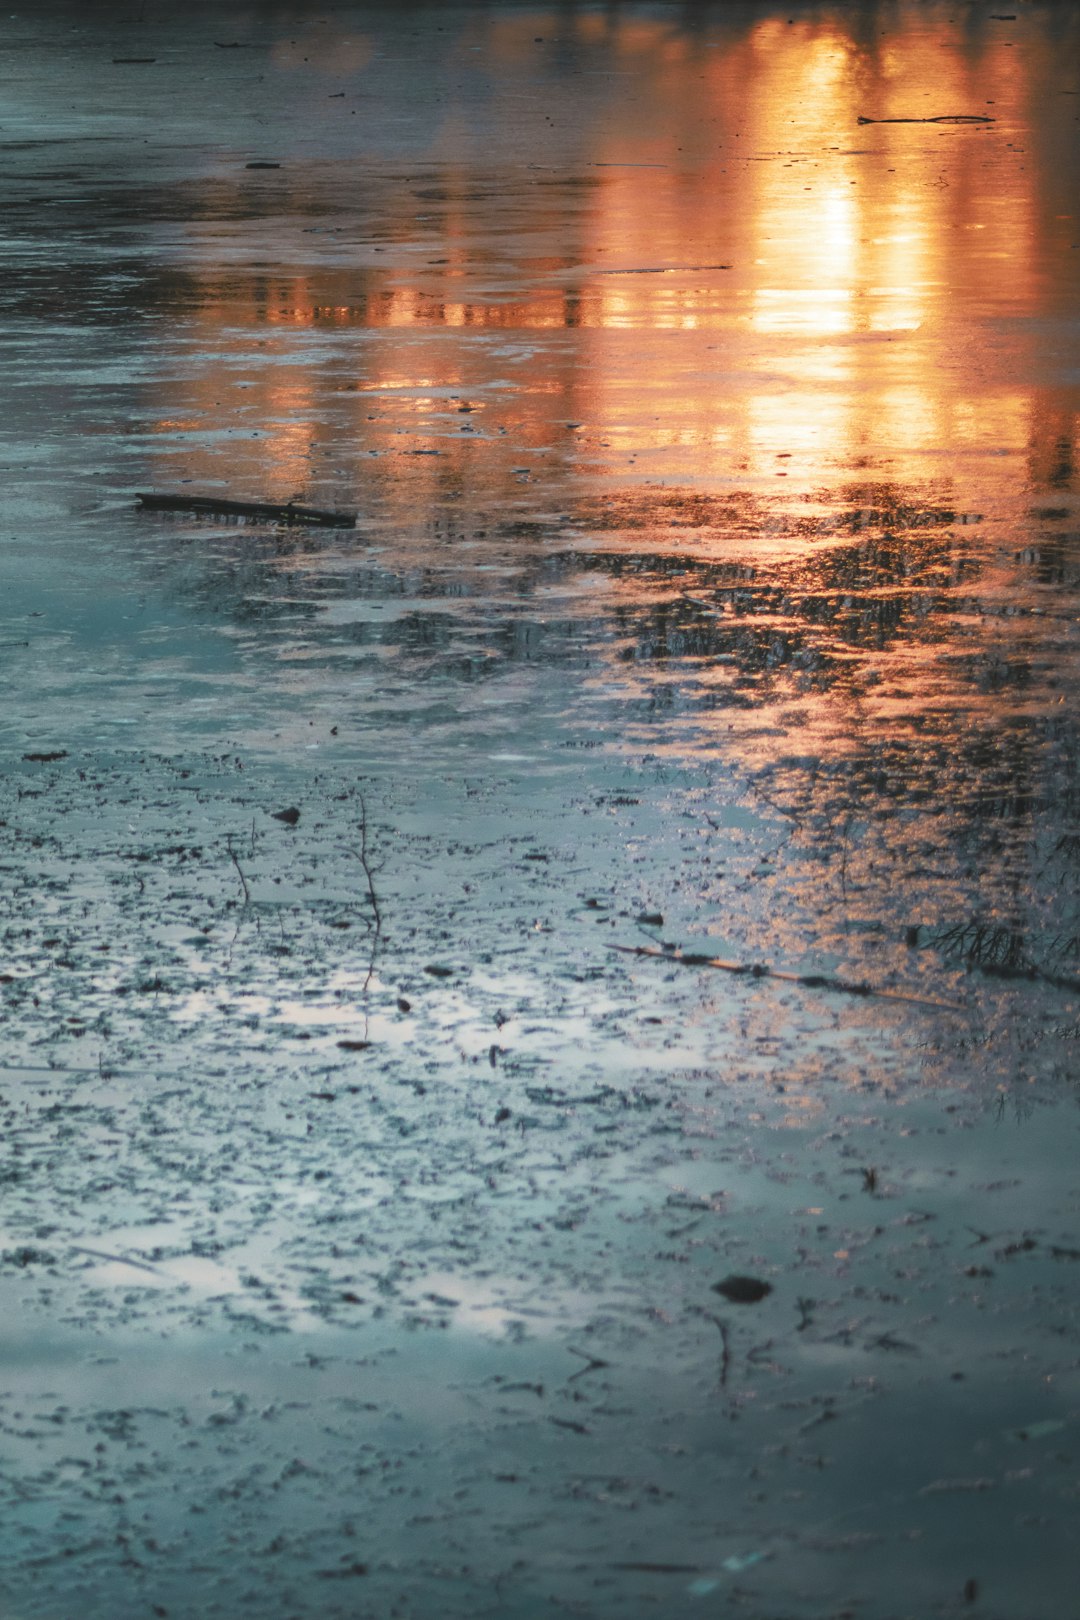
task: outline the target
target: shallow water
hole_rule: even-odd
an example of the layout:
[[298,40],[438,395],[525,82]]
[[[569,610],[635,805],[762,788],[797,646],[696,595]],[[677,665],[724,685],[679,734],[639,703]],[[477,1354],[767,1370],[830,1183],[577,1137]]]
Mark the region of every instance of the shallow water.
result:
[[[41,6],[0,20],[5,376],[0,610],[4,1175],[0,1590],[11,1616],[200,1614],[622,1616],[692,1611],[768,1616],[981,1614],[1013,1620],[1070,1614],[1074,1591],[1077,1039],[1080,1035],[1076,717],[1080,599],[1076,8],[585,5],[217,9]],[[141,489],[303,502],[358,514],[326,531],[142,512]],[[679,965],[668,946],[906,998]],[[712,1291],[729,1272],[768,1279],[769,1298],[743,1307]]]

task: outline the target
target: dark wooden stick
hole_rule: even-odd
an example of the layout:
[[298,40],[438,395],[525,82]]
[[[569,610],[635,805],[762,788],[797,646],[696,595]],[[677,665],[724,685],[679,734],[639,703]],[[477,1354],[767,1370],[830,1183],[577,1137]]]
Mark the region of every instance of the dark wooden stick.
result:
[[147,510],[182,512],[205,515],[222,515],[271,520],[302,525],[347,528],[355,526],[357,513],[309,507],[290,502],[284,503],[238,500],[215,496],[199,496],[171,493],[141,492],[135,497]]
[[762,964],[743,964],[694,953],[661,951],[650,947],[609,944],[608,948],[621,954],[650,957],[683,966],[705,968],[758,978],[770,978],[807,987],[859,996],[886,999],[913,1005],[957,1012],[966,1011],[958,1004],[879,988],[863,983],[856,983],[818,974],[796,974],[774,969]]
[[939,115],[927,117],[908,117],[874,118],[858,116],[857,121],[858,125],[879,124],[918,123],[946,123],[979,124],[995,122],[996,118],[986,115]]

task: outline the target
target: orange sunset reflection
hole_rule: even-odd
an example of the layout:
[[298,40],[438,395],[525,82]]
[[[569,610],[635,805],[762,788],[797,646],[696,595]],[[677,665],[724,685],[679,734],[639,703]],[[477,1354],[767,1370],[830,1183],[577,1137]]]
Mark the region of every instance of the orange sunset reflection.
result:
[[[1037,336],[1030,324],[1064,297],[1051,212],[1063,178],[1025,149],[1027,116],[1052,65],[1052,43],[1037,36],[1025,52],[915,8],[882,31],[843,13],[682,30],[665,19],[568,14],[558,24],[585,64],[601,42],[623,93],[593,103],[555,73],[545,87],[551,122],[570,129],[559,150],[442,160],[439,141],[468,122],[469,107],[448,106],[417,174],[385,175],[372,213],[339,226],[332,203],[315,210],[300,166],[267,197],[275,210],[321,221],[290,233],[307,260],[270,270],[218,269],[195,242],[189,260],[197,329],[215,354],[215,373],[195,377],[180,412],[205,424],[181,443],[187,477],[213,476],[232,379],[244,382],[243,415],[265,422],[243,452],[252,477],[274,494],[329,477],[319,458],[336,463],[338,486],[383,476],[372,464],[405,409],[401,378],[413,379],[408,430],[486,491],[513,485],[488,411],[466,436],[444,407],[446,396],[483,391],[502,370],[498,426],[523,449],[544,449],[560,469],[694,485],[786,478],[789,497],[872,455],[894,480],[919,479],[979,452],[1022,456],[1030,469],[1059,458],[1062,436],[1075,445],[1076,411],[1070,401],[1047,424],[1034,382]],[[501,15],[460,47],[490,54],[495,116],[518,95],[536,19]],[[931,116],[935,108],[994,123],[858,122]],[[579,422],[593,459],[566,455],[565,422]],[[518,335],[519,351],[505,367],[491,343]],[[272,348],[250,367],[252,336],[264,328]],[[360,74],[371,53],[369,42],[351,47]],[[439,409],[416,409],[426,387]],[[288,335],[311,341],[309,359]]]
[[[1080,150],[1067,80],[1078,19],[1027,17],[1013,30],[901,0],[900,6],[802,10],[792,19],[726,11],[469,11],[406,159],[361,113],[379,42],[356,70],[356,142],[310,160],[301,149],[188,224],[174,290],[185,363],[147,391],[155,422],[148,485],[190,484],[359,512],[359,533],[214,533],[208,543],[217,610],[284,695],[273,716],[333,712],[336,734],[378,752],[491,748],[489,759],[554,758],[564,739],[680,771],[740,775],[788,820],[801,865],[784,907],[737,923],[763,957],[790,956],[791,906],[803,906],[796,939],[844,960],[850,917],[895,919],[908,872],[940,874],[943,840],[956,856],[934,905],[954,917],[1018,911],[995,840],[1006,819],[1024,852],[1052,839],[1033,819],[1075,757],[1077,387],[1074,368]],[[703,870],[693,881],[729,918],[727,876]],[[262,611],[277,592],[289,611]],[[320,89],[339,82],[315,64]]]

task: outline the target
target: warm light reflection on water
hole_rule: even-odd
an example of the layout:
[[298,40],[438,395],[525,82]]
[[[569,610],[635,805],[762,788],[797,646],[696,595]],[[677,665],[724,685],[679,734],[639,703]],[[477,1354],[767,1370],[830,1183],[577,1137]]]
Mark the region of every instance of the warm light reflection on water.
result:
[[[208,587],[302,707],[349,672],[378,747],[428,709],[440,740],[529,722],[592,731],[660,758],[722,761],[783,784],[779,796],[810,803],[821,760],[844,773],[844,817],[932,802],[960,840],[979,822],[987,794],[1050,810],[1071,744],[1063,732],[1077,677],[1076,451],[1080,394],[1070,369],[1080,253],[1070,247],[1079,155],[1059,12],[1039,13],[1012,33],[922,7],[737,18],[702,12],[696,25],[638,11],[472,14],[449,49],[438,115],[411,159],[297,154],[280,171],[221,188],[184,224],[172,297],[191,360],[149,394],[148,484],[179,482],[359,510],[360,541],[277,541],[241,567],[229,559]],[[380,45],[370,40],[341,81],[367,95]],[[878,897],[903,839],[864,883]],[[309,69],[324,88],[335,72],[324,52]],[[809,785],[783,763],[792,753],[811,761]],[[994,122],[863,122],[947,116]]]
[[[490,69],[490,116],[506,134],[478,153],[468,99],[448,97],[427,153],[406,172],[376,168],[359,211],[333,171],[296,162],[235,202],[248,232],[251,209],[275,223],[277,268],[220,267],[221,231],[208,240],[193,223],[186,256],[197,329],[215,351],[214,373],[195,378],[184,406],[203,426],[182,440],[185,476],[214,477],[233,406],[221,379],[244,378],[243,414],[269,419],[244,458],[259,486],[278,496],[325,481],[332,461],[340,486],[386,481],[375,463],[406,403],[373,416],[372,397],[406,385],[414,391],[408,427],[451,464],[463,491],[518,491],[482,415],[466,426],[421,403],[461,393],[500,407],[503,436],[550,456],[566,481],[552,497],[561,507],[590,475],[721,488],[783,476],[788,500],[870,460],[894,482],[915,484],[947,465],[962,492],[971,455],[1023,456],[1028,468],[1059,465],[1063,441],[1075,453],[1076,399],[1046,415],[1043,373],[1053,346],[1040,322],[1065,308],[1076,266],[1061,253],[1054,206],[1076,176],[1076,144],[1045,163],[1027,149],[1030,112],[1053,78],[1055,44],[1048,29],[1029,28],[1021,44],[926,8],[906,8],[881,25],[847,11],[682,27],[668,17],[529,14],[474,21],[450,53],[481,52]],[[539,60],[553,146],[515,146],[511,106],[537,74],[536,43],[546,34],[562,41],[562,61]],[[340,61],[321,43],[316,69],[363,87],[373,42],[342,39]],[[995,502],[1020,493],[1012,466],[990,469]],[[872,122],[944,114],[993,118],[986,124]],[[584,95],[590,76],[619,90]],[[579,440],[566,443],[565,422],[581,423]],[[272,346],[255,356],[260,329]]]
[[[244,149],[194,147],[181,180],[142,192],[139,251],[108,258],[101,221],[130,229],[130,190],[93,206],[94,254],[81,271],[75,308],[128,336],[133,316],[147,321],[139,411],[126,429],[135,487],[185,485],[358,510],[362,540],[296,544],[282,536],[242,567],[231,559],[204,589],[289,665],[296,693],[314,691],[328,658],[398,664],[403,677],[491,682],[499,672],[588,664],[587,691],[631,737],[669,755],[768,757],[793,737],[847,758],[883,736],[986,726],[1047,711],[1052,670],[1075,641],[1076,338],[1078,173],[1072,7],[993,18],[930,4],[795,11],[516,9],[448,13],[437,44],[395,9],[342,13],[285,40],[264,21],[253,80],[239,80],[235,141],[273,85],[277,168],[249,173]],[[6,287],[9,307],[60,311],[61,290],[31,262]],[[267,606],[292,570],[314,602],[284,636]],[[359,590],[365,610],[346,637],[326,605]],[[377,547],[378,572],[349,583],[349,547]],[[392,617],[367,594],[420,604]],[[573,704],[556,682],[549,703],[573,723]],[[36,204],[27,230],[50,228]]]
[[[1076,1375],[1057,1304],[1078,1240],[1064,1134],[995,1131],[990,1105],[1075,1099],[1080,973],[1080,591],[1076,7],[1026,2],[1013,17],[919,0],[737,5],[336,5],[232,9],[235,52],[171,15],[157,60],[120,56],[109,108],[50,14],[5,86],[3,315],[10,363],[0,670],[6,683],[4,1036],[12,1163],[6,1287],[15,1306],[97,1337],[229,1329],[229,1370],[173,1369],[166,1443],[157,1393],[132,1414],[113,1367],[86,1397],[9,1395],[28,1491],[10,1496],[22,1591],[71,1614],[120,1546],[118,1592],[175,1568],[181,1613],[201,1569],[216,1613],[257,1613],[239,1544],[257,1548],[271,1610],[380,1593],[421,1613],[480,1613],[496,1587],[521,1614],[595,1590],[626,1620],[729,1596],[748,1567],[758,1613],[832,1612],[908,1590],[911,1534],[926,1533],[912,1612],[944,1613],[978,1583],[1002,1617],[1028,1614],[1004,1531],[1023,1523],[1052,1603],[1073,1575],[1060,1469],[1019,1493],[1018,1447],[1068,1425]],[[468,1426],[435,1447],[447,1466],[387,1553],[379,1524],[400,1524],[408,1478],[374,1465],[385,1434],[424,1470],[426,1416],[401,1380],[401,1345],[443,1342],[453,1314],[500,1335],[489,1362],[457,1384]],[[322,528],[139,508],[134,491],[157,488],[349,508],[358,523]],[[257,1366],[274,1330],[314,1326],[350,1337],[302,1363],[286,1348],[296,1424],[276,1432]],[[726,1270],[776,1279],[762,1310],[717,1318],[717,1279]],[[235,1535],[204,1513],[207,1557],[176,1516],[216,1498],[249,1503]],[[139,1455],[80,1463],[107,1442],[160,1459],[161,1521]],[[377,1512],[355,1528],[331,1493],[350,1478]],[[737,1537],[718,1550],[716,1511],[744,1480]],[[281,1561],[262,1521],[270,1495],[285,1503]],[[429,1385],[444,1406],[453,1362],[433,1347]],[[782,974],[705,972],[698,953]],[[301,1474],[314,1485],[306,1537],[293,1509]],[[348,1414],[317,1408],[339,1366]],[[54,1519],[78,1556],[64,1562],[46,1546]],[[867,122],[948,114],[994,123]],[[883,1459],[873,1499],[864,1436]],[[570,1368],[536,1363],[546,1338]],[[658,1406],[657,1366],[678,1375]]]

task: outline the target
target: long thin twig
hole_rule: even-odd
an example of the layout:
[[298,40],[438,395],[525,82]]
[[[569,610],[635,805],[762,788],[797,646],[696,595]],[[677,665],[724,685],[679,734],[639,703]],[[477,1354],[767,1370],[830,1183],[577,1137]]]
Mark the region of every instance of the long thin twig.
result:
[[71,1245],[72,1252],[81,1254],[113,1263],[122,1264],[159,1275],[165,1275],[160,1268],[147,1262],[81,1245]]
[[361,817],[359,824],[360,840],[359,859],[368,887],[368,897],[375,923],[376,934],[381,933],[382,917],[378,898],[374,884],[373,873],[368,854],[368,823],[366,802],[362,793],[360,797]]
[[242,888],[245,908],[250,905],[250,891],[244,874],[232,845],[232,837],[230,833],[227,837],[227,846],[228,852],[237,872]]
[[691,1307],[693,1314],[713,1323],[719,1331],[721,1339],[721,1357],[719,1371],[719,1387],[726,1387],[730,1369],[731,1361],[730,1339],[728,1325],[723,1319],[699,1307]]
[[696,953],[671,952],[644,947],[609,944],[608,949],[627,955],[649,957],[682,966],[704,968],[757,978],[770,978],[807,987],[859,996],[887,999],[908,1004],[958,1012],[966,1010],[958,1004],[879,988],[863,983],[856,983],[818,974],[796,974],[771,968],[762,964],[747,964],[723,960]]
[[585,1360],[586,1365],[570,1376],[567,1382],[571,1383],[584,1376],[594,1371],[608,1368],[611,1364],[604,1359],[593,1356],[572,1346],[566,1346],[569,1352]]
[[146,510],[184,512],[196,515],[217,515],[276,521],[299,525],[344,528],[356,527],[357,512],[308,507],[292,501],[283,503],[232,499],[211,495],[201,496],[160,492],[141,492],[135,497]]
[[856,122],[860,125],[874,124],[925,123],[985,124],[997,121],[994,117],[986,115],[958,114],[954,115],[938,115],[927,117],[905,117],[873,118],[859,115]]
[[358,825],[360,836],[359,859],[367,884],[368,898],[374,922],[371,953],[363,989],[368,988],[374,974],[376,957],[382,930],[382,915],[374,880],[373,869],[371,865],[368,850],[368,819],[366,801],[362,792],[359,796],[361,814]]

